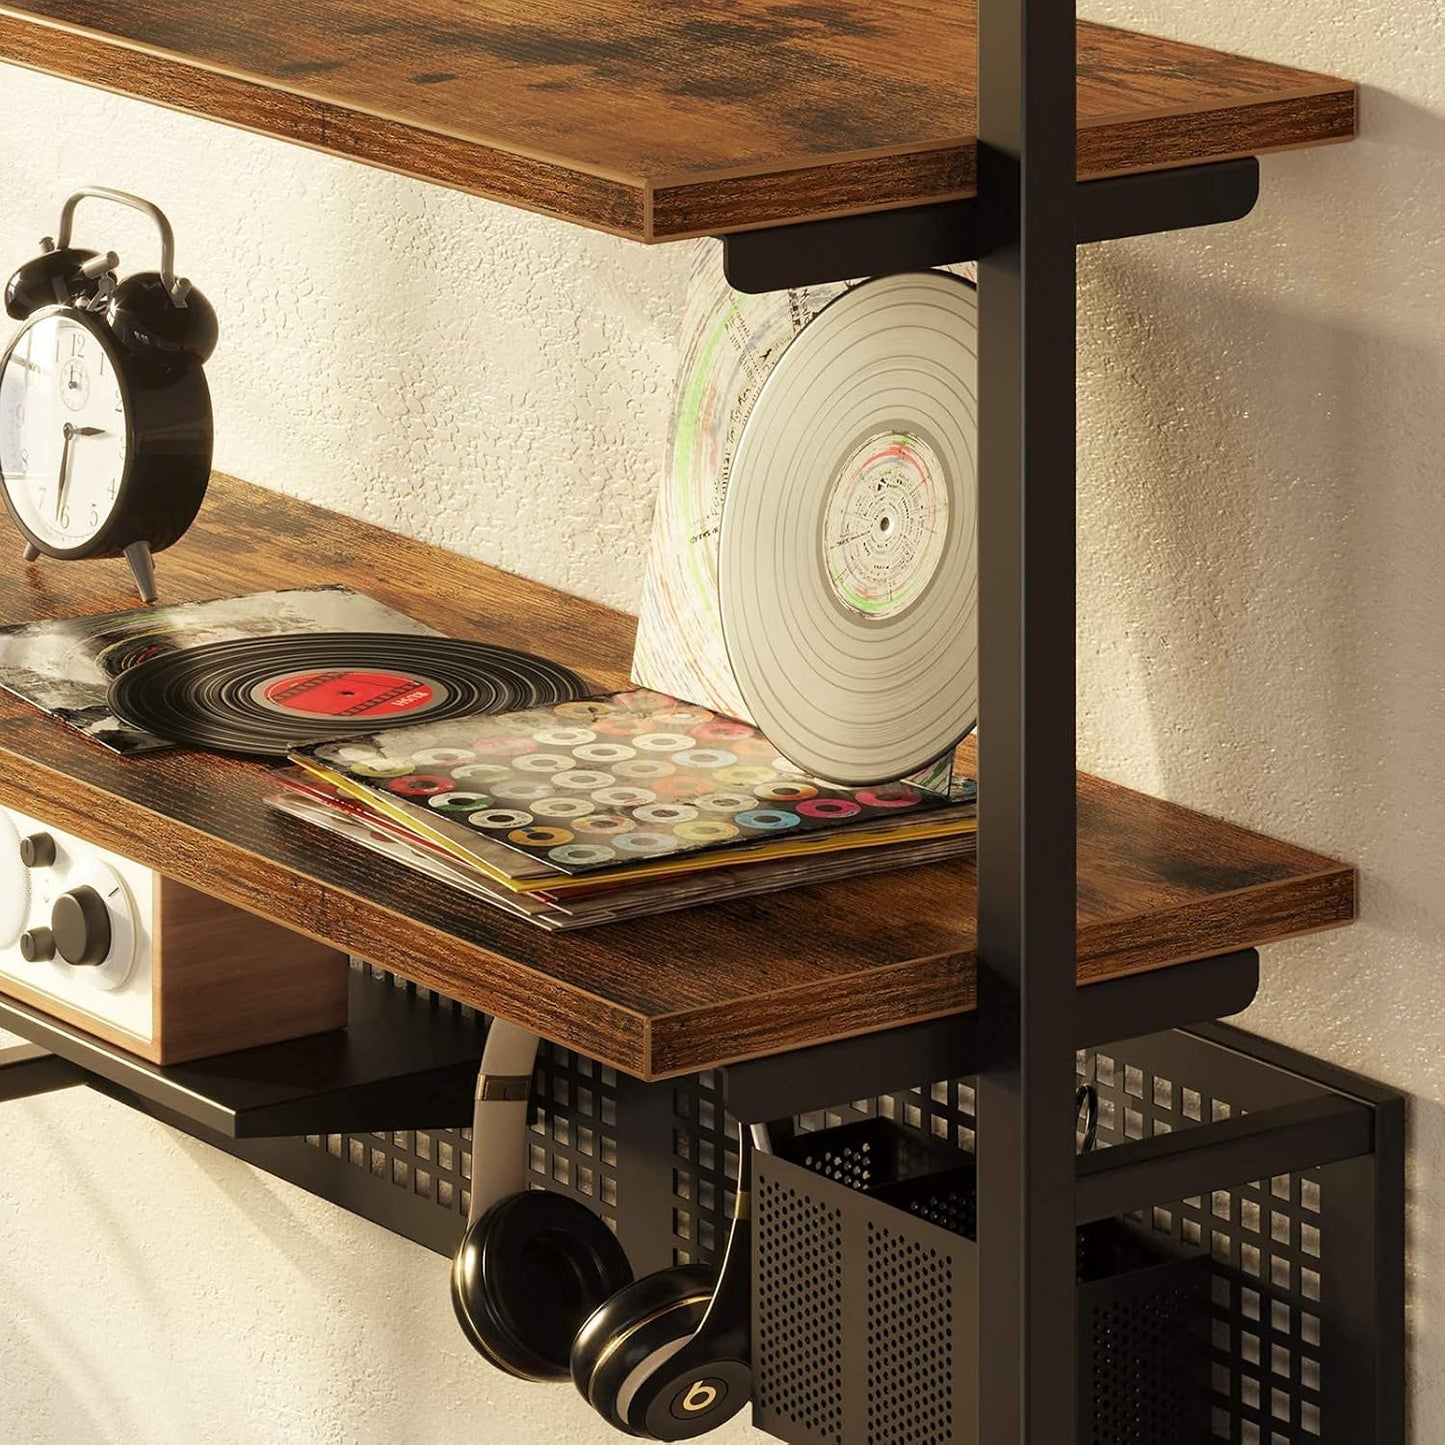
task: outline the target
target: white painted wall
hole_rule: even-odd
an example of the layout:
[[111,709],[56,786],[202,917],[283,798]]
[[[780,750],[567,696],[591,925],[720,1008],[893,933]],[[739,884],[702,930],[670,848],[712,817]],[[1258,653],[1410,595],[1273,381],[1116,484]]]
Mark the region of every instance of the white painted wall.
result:
[[[1363,82],[1363,138],[1352,146],[1267,160],[1257,216],[1225,231],[1096,247],[1081,259],[1081,753],[1096,770],[1359,862],[1365,919],[1352,930],[1269,950],[1265,986],[1247,1025],[1404,1087],[1415,1096],[1412,1231],[1415,1442],[1445,1439],[1444,1326],[1445,1073],[1436,1021],[1445,1010],[1440,869],[1445,852],[1445,645],[1438,557],[1445,542],[1445,62],[1445,20],[1435,0],[1265,0],[1089,0],[1094,17],[1347,75]],[[226,332],[212,367],[221,467],[621,606],[635,605],[662,438],[686,248],[652,251],[0,66],[0,263],[28,255],[71,184],[102,180],[158,199],[176,222],[182,266],[215,300]],[[513,1386],[472,1359],[450,1320],[442,1261],[85,1092],[0,1109],[4,1222],[0,1240],[0,1436],[22,1440],[276,1442],[608,1439],[568,1391]],[[140,228],[95,214],[128,263],[152,254]]]

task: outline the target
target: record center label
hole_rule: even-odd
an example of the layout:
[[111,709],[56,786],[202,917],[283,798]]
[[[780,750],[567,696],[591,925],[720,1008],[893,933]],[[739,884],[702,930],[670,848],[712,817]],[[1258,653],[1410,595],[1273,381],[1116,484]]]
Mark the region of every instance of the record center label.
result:
[[919,436],[888,431],[869,437],[847,458],[834,481],[825,506],[822,538],[823,566],[838,600],[854,612],[879,619],[901,613],[920,597],[937,570],[948,535],[949,497],[942,462],[932,447]]
[[346,669],[292,672],[266,680],[252,690],[253,700],[272,710],[316,718],[335,717],[367,718],[406,715],[427,707],[438,696],[435,687],[425,680],[399,673]]

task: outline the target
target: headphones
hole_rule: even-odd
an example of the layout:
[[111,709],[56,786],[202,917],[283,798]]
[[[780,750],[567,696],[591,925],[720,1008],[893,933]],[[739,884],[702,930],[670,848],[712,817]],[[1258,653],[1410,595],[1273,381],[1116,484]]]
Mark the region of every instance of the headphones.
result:
[[[744,1148],[733,1222],[722,1266],[681,1265],[634,1280],[625,1252],[602,1220],[581,1202],[550,1191],[526,1189],[525,1137],[538,1038],[496,1018],[489,1028],[477,1085],[472,1138],[471,1201],[465,1233],[452,1265],[451,1294],[458,1321],[475,1348],[495,1366],[523,1380],[554,1381],[571,1377],[582,1395],[614,1428],[639,1438],[666,1441],[689,1439],[713,1429],[741,1410],[750,1399],[750,1225],[748,1149]],[[768,1149],[766,1131],[756,1129],[753,1147]]]
[[[104,187],[86,187],[69,197],[63,207],[57,236],[42,239],[40,255],[22,265],[10,278],[3,293],[6,312],[13,320],[24,321],[43,308],[59,305],[103,314],[115,337],[128,352],[166,362],[192,358],[203,364],[214,352],[220,332],[216,312],[203,294],[174,272],[174,235],[169,222],[158,206],[128,193]],[[113,252],[102,253],[71,245],[74,216],[80,201],[87,198],[104,200],[142,212],[158,227],[161,243],[160,271],[138,272],[118,282],[119,257]]]

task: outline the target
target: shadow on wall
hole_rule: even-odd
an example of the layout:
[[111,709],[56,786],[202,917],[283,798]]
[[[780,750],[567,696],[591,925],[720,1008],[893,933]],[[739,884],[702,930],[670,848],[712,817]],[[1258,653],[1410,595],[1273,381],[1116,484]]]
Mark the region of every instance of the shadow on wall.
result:
[[1267,997],[1249,1025],[1442,1099],[1445,1079],[1429,1020],[1445,1010],[1445,893],[1438,880],[1445,843],[1445,613],[1441,578],[1445,541],[1445,245],[1437,210],[1445,188],[1445,118],[1371,90],[1364,98],[1365,134],[1355,145],[1266,161],[1258,213],[1237,226],[1095,248],[1081,265],[1080,596],[1080,751],[1084,766],[1357,863],[1362,872],[1362,926],[1290,948],[1288,957],[1308,970],[1312,988]]
[[[1373,91],[1365,97],[1366,136],[1354,146],[1266,164],[1258,217],[1234,227],[1100,249],[1082,258],[1080,521],[1081,754],[1101,768],[1174,797],[1358,857],[1362,832],[1392,853],[1445,842],[1445,752],[1438,743],[1445,704],[1445,607],[1438,582],[1445,537],[1445,260],[1433,198],[1445,194],[1445,119]],[[1305,188],[1309,164],[1329,172]]]
[[1082,765],[1359,864],[1362,920],[1354,929],[1270,949],[1263,992],[1243,1024],[1411,1090],[1411,1319],[1415,1439],[1445,1439],[1445,1379],[1440,1372],[1440,1288],[1430,1282],[1445,1249],[1437,1200],[1444,1166],[1445,1074],[1437,1023],[1445,1009],[1445,745],[1445,226],[1445,116],[1373,88],[1362,95],[1362,136],[1352,145],[1264,160],[1260,207],[1245,223],[1080,252],[1080,750]]

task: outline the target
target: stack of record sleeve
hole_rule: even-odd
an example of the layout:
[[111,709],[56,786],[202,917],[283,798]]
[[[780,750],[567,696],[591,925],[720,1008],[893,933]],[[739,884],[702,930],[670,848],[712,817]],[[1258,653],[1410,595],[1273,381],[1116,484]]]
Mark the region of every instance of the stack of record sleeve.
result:
[[270,804],[547,929],[574,928],[953,857],[973,851],[976,791],[971,780],[953,777],[946,766],[908,780],[866,788],[845,788],[803,775],[751,726],[655,692],[633,691],[520,711],[409,726],[297,749]]

